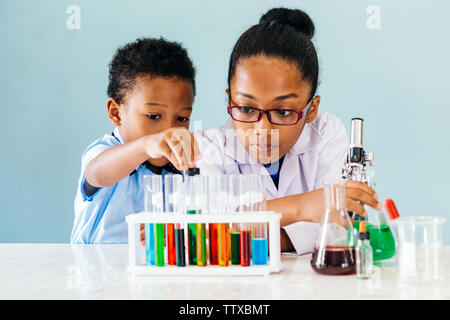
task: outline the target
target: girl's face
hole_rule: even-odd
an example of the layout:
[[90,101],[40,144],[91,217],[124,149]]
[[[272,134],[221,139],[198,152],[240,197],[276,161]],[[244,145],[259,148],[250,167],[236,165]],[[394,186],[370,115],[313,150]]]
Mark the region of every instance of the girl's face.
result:
[[[157,133],[175,127],[181,127],[188,128],[192,110],[193,98],[193,89],[191,84],[187,81],[177,78],[151,77],[147,75],[138,78],[134,85],[126,95],[122,104],[116,104],[113,99],[108,99],[108,110],[109,116],[113,123],[119,127],[119,131],[124,142],[128,142],[144,136]],[[159,166],[163,166],[169,162],[165,157],[158,159],[150,159],[149,161],[152,165]]]
[[[285,108],[299,112],[305,111],[309,101],[311,86],[309,82],[302,80],[302,75],[297,66],[280,58],[259,55],[241,59],[237,65],[235,73],[230,82],[230,88],[227,92],[229,99],[229,106],[242,106],[253,107],[265,110],[280,109],[280,113],[284,113]],[[233,120],[235,130],[238,138],[249,154],[257,161],[265,164],[276,162],[292,148],[299,138],[305,124],[313,121],[317,115],[320,97],[316,96],[313,100],[308,113],[303,115],[297,123],[292,125],[275,125],[269,121],[267,114],[263,114],[260,121],[252,123],[245,123]]]

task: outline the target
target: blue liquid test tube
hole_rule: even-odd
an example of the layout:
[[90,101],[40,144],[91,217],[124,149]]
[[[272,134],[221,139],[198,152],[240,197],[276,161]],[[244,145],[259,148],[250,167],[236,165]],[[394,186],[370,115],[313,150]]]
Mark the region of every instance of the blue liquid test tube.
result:
[[268,261],[268,242],[267,223],[254,223],[252,226],[253,230],[252,237],[252,263],[255,265],[266,265]]
[[155,265],[155,250],[154,225],[152,224],[145,224],[145,235],[146,255],[146,263],[149,265]]

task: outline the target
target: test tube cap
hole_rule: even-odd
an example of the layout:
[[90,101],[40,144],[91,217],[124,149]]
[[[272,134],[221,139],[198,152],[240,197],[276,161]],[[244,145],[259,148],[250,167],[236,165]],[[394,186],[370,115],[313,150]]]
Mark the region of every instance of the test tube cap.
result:
[[391,199],[386,199],[384,204],[389,217],[392,220],[397,219],[399,216],[399,214],[395,204],[393,200]]
[[359,225],[359,233],[358,238],[361,240],[368,240],[370,239],[370,235],[366,228],[366,223],[363,221],[361,221]]
[[200,174],[200,169],[198,168],[189,168],[186,172],[186,173],[188,176],[192,176]]

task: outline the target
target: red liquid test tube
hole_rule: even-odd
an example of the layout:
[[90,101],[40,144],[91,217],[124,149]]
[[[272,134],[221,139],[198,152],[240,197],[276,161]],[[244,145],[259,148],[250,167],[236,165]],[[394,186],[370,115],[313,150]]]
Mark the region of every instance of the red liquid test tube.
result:
[[240,258],[241,266],[250,266],[251,256],[251,231],[245,227],[241,229],[240,234]]
[[168,260],[168,264],[171,265],[176,265],[176,252],[175,239],[175,235],[174,224],[167,224],[167,244]]
[[218,257],[218,247],[219,243],[218,242],[218,224],[216,223],[213,223],[209,224],[209,239],[210,259],[210,264],[213,265],[217,265],[219,264]]

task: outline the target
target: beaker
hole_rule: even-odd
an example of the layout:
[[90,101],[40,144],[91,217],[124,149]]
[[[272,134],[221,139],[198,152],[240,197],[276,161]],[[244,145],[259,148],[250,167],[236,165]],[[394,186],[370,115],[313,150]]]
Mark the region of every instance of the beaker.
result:
[[396,231],[398,243],[398,251],[397,266],[400,279],[407,281],[426,281],[439,280],[442,274],[444,259],[440,257],[443,255],[442,236],[442,227],[446,218],[434,216],[420,216],[414,217],[401,217],[391,222]]
[[324,192],[325,210],[321,222],[317,238],[314,247],[311,263],[312,269],[321,274],[337,275],[352,274],[356,273],[355,262],[355,241],[353,232],[348,232],[352,227],[352,222],[345,208],[345,189],[346,185],[345,181],[324,181]]
[[[385,215],[383,211],[379,211],[374,209],[368,208],[366,217],[367,217],[366,224],[367,230],[370,235],[370,244],[373,250],[373,261],[376,262],[392,258],[396,252],[395,240],[392,232]],[[354,230],[359,230],[360,221],[355,221],[353,226]]]
[[[396,251],[395,240],[393,234],[389,225],[387,217],[383,210],[378,210],[368,206],[364,206],[367,212],[363,219],[366,223],[367,230],[370,235],[370,244],[373,250],[373,262],[379,262],[394,257]],[[367,169],[365,173],[365,182],[375,191],[379,194],[379,188],[375,180],[375,171],[372,169]],[[353,227],[355,233],[359,229],[360,219],[355,219]]]

